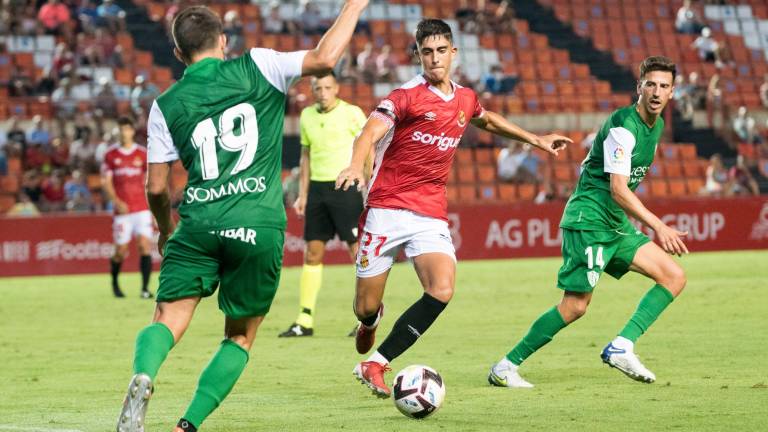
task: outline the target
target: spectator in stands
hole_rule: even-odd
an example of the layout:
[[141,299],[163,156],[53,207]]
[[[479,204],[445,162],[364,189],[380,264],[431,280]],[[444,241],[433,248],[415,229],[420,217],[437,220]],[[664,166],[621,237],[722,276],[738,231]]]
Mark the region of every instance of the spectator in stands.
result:
[[97,165],[101,166],[104,161],[104,157],[109,148],[116,143],[113,138],[117,133],[113,133],[107,132],[102,135],[102,139],[100,143],[96,147],[94,154],[94,159]]
[[710,159],[710,163],[706,170],[706,175],[705,186],[700,192],[700,194],[710,196],[723,196],[728,190],[728,173],[723,164],[721,156],[718,154],[714,154]]
[[10,124],[6,136],[5,144],[7,154],[15,154],[22,155],[26,152],[27,144],[26,135],[19,123],[19,119],[14,115],[10,120]]
[[79,140],[83,138],[85,134],[89,134],[93,131],[85,114],[79,113],[75,116],[73,125],[74,129],[73,140]]
[[67,67],[72,68],[75,63],[75,55],[68,47],[66,43],[60,41],[56,46],[53,57],[51,75],[54,80],[58,80],[66,76]]
[[381,49],[380,53],[376,56],[375,63],[375,68],[377,79],[377,81],[392,82],[397,79],[397,69],[398,63],[395,57],[392,53],[392,49],[390,45],[386,44]]
[[351,47],[347,46],[344,52],[334,68],[334,72],[339,82],[347,82],[356,80],[355,70],[353,66],[353,61],[350,48]]
[[230,10],[225,13],[223,23],[223,32],[227,37],[227,44],[225,54],[228,57],[236,57],[241,55],[245,48],[245,43],[243,35],[243,26],[239,18],[238,12],[234,10]]
[[143,75],[137,75],[135,79],[135,85],[131,92],[130,97],[131,107],[137,117],[139,109],[142,110],[147,113],[152,103],[160,93],[156,86],[154,84],[148,83]]
[[26,73],[24,69],[15,66],[9,78],[8,87],[7,85],[9,97],[29,97],[33,95],[34,91],[33,83],[31,77]]
[[582,148],[583,148],[588,152],[590,151],[593,145],[596,138],[597,134],[599,131],[599,126],[598,128],[597,126],[593,128],[591,132],[587,134],[581,142],[580,144]]
[[296,30],[294,25],[291,21],[283,20],[280,14],[280,2],[276,0],[269,4],[269,12],[264,16],[262,24],[262,30],[266,33],[279,34],[286,33],[293,34]]
[[516,142],[511,142],[509,145],[500,151],[497,161],[497,169],[498,177],[503,181],[525,183],[534,183],[538,182],[538,168],[539,160],[537,156],[531,152],[529,145],[524,146]]
[[300,29],[305,35],[323,34],[327,29],[327,25],[322,18],[320,11],[316,4],[310,0],[300,0],[300,7],[302,2],[303,4],[302,12],[299,17]]
[[[477,86],[477,82],[472,80],[465,72],[461,65],[457,64],[453,66],[452,77],[453,81],[460,85],[464,87],[473,89],[474,90]],[[466,132],[473,129],[469,128]]]
[[690,87],[686,84],[684,75],[681,74],[676,76],[675,81],[673,97],[675,103],[675,107],[681,115],[683,119],[690,120],[693,116],[693,104],[690,92]]
[[702,23],[697,13],[691,5],[691,0],[684,0],[683,4],[677,12],[675,23],[675,27],[678,32],[686,34],[698,34],[702,28]]
[[94,100],[94,107],[102,111],[103,115],[108,118],[117,118],[117,98],[115,94],[110,81],[106,77],[102,77],[99,81],[99,89]]
[[6,176],[8,173],[8,167],[7,158],[4,150],[0,145],[0,176]]
[[48,0],[48,2],[41,7],[38,13],[37,17],[45,29],[46,33],[56,35],[68,35],[67,24],[70,19],[70,13],[69,8],[58,0]]
[[13,33],[13,18],[9,9],[2,9],[0,12],[0,35],[9,35]]
[[711,31],[708,27],[704,27],[701,31],[701,35],[692,43],[691,47],[697,50],[700,59],[706,62],[714,62],[719,68],[723,64],[720,55],[720,44],[711,36]]
[[699,83],[699,77],[698,73],[694,71],[689,74],[688,79],[687,88],[688,86],[688,93],[690,96],[693,109],[701,109],[705,107],[705,102],[707,95],[707,89]]
[[90,191],[86,183],[83,173],[79,170],[74,170],[71,175],[71,178],[65,183],[64,188],[66,203],[66,210],[72,212],[86,212],[91,210],[93,205]]
[[59,170],[54,170],[51,174],[43,183],[42,188],[42,201],[41,208],[45,211],[49,212],[54,211],[61,211],[65,209],[66,197],[64,190],[64,178],[63,173]]
[[505,0],[501,0],[493,13],[493,14],[489,16],[487,20],[491,30],[495,33],[516,34],[514,9],[509,5],[509,1]]
[[54,168],[69,168],[69,146],[65,137],[56,137],[51,140],[50,145],[51,148],[49,153],[51,163]]
[[365,44],[364,48],[357,56],[357,68],[360,78],[367,83],[373,83],[376,72],[376,55],[374,54],[373,45],[371,42]]
[[77,10],[77,15],[81,28],[87,33],[93,33],[97,26],[99,19],[96,3],[92,0],[82,0],[80,6]]
[[126,14],[125,11],[112,0],[103,0],[103,2],[97,9],[97,13],[100,19],[101,26],[104,26],[114,33],[125,30],[125,18]]
[[35,6],[32,4],[28,4],[24,10],[23,15],[19,18],[18,32],[19,34],[29,36],[34,36],[38,34],[41,28],[40,21],[38,21]]
[[764,108],[768,108],[768,74],[765,74],[763,83],[760,86],[759,91],[762,104]]
[[86,172],[91,173],[96,172],[95,154],[96,146],[93,142],[90,131],[82,136],[82,138],[73,141],[69,149],[69,165],[74,168],[83,170]]
[[518,81],[518,77],[506,75],[500,65],[496,64],[491,67],[490,73],[486,74],[482,79],[483,85],[483,91],[490,92],[491,94],[498,95],[508,94],[512,92]]
[[553,201],[557,198],[556,191],[551,181],[545,180],[542,185],[534,199],[534,204],[541,204]]
[[77,111],[77,102],[72,92],[73,86],[72,81],[68,78],[63,78],[60,82],[58,88],[54,90],[51,97],[57,118],[58,118],[63,126],[63,120],[69,120],[73,119]]
[[27,194],[22,191],[17,193],[16,203],[11,207],[5,215],[9,217],[32,217],[39,216],[40,213],[35,204]]
[[760,193],[758,185],[745,163],[745,159],[743,155],[738,155],[736,164],[729,170],[728,176],[731,189],[729,194],[736,195],[759,195]]
[[40,144],[45,147],[49,146],[51,138],[50,134],[42,119],[41,115],[35,115],[32,120],[31,128],[26,132],[26,138],[27,142],[34,144]]
[[761,138],[756,128],[756,121],[752,116],[748,114],[747,108],[744,106],[740,106],[736,116],[732,122],[732,130],[741,142],[751,144],[758,144],[761,142]]
[[21,190],[34,204],[39,204],[42,198],[42,193],[41,178],[39,172],[36,170],[32,169],[24,172],[22,177]]

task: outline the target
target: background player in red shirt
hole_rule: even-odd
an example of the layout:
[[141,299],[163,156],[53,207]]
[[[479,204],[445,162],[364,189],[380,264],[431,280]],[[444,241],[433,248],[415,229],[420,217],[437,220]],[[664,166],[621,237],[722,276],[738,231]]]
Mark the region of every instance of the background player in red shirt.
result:
[[456,148],[469,123],[498,135],[528,143],[554,155],[572,141],[560,135],[536,136],[507,121],[503,116],[483,110],[474,91],[457,85],[450,80],[451,65],[458,49],[452,45],[452,31],[444,21],[426,18],[419,23],[416,31],[417,51],[424,72],[393,92],[377,106],[355,142],[351,165],[339,174],[335,186],[346,189],[356,183],[361,190],[365,185],[364,162],[372,147],[376,143],[374,167],[365,210],[360,219],[360,240],[357,261],[357,279],[354,311],[360,322],[356,336],[356,348],[362,355],[373,347],[375,331],[383,312],[382,298],[388,273],[399,250],[404,247],[406,256],[413,259],[415,269],[424,289],[424,295],[398,318],[391,332],[373,355],[355,367],[354,374],[379,397],[389,397],[390,391],[382,375],[389,370],[388,364],[415,343],[443,311],[454,292],[456,258],[447,222],[446,184]]
[[114,216],[113,229],[115,252],[110,261],[113,293],[117,297],[125,297],[118,284],[118,278],[123,260],[127,253],[131,238],[136,237],[140,260],[140,268],[142,276],[142,286],[141,297],[147,299],[154,297],[147,288],[151,272],[150,240],[153,235],[153,225],[144,190],[147,168],[146,149],[134,142],[135,131],[133,121],[125,116],[118,120],[120,135],[120,143],[110,147],[105,155],[102,171],[102,180],[103,188],[113,205]]

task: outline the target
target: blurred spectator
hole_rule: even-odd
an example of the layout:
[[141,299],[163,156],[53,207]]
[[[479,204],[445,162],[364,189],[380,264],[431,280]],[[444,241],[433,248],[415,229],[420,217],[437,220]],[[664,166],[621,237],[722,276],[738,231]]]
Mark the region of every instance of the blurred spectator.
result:
[[516,34],[514,9],[509,5],[509,1],[500,1],[493,14],[488,19],[488,23],[492,32],[497,33]]
[[21,191],[34,203],[40,203],[42,195],[41,178],[39,172],[36,170],[28,170],[22,175]]
[[50,145],[51,148],[50,152],[50,156],[51,164],[56,168],[67,168],[69,165],[69,146],[65,138],[60,137],[56,137],[51,140]]
[[[172,0],[170,4],[165,11],[165,14],[162,18],[164,22],[166,28],[170,36],[173,21],[178,13],[186,6],[184,0]],[[154,19],[156,17],[151,17]],[[157,17],[158,19],[162,17]]]
[[534,199],[534,204],[541,204],[555,200],[557,197],[556,191],[551,181],[547,180],[543,182],[543,183],[538,193]]
[[357,56],[357,69],[360,77],[367,83],[372,83],[376,74],[376,56],[373,51],[373,44],[369,42],[365,44],[364,48]]
[[39,115],[35,115],[32,120],[32,124],[30,128],[26,134],[26,138],[27,142],[34,144],[41,144],[46,148],[50,143],[51,136],[43,122],[43,118]]
[[452,79],[458,84],[463,87],[474,89],[477,87],[477,82],[473,81],[465,72],[461,65],[456,64],[454,67],[452,73]]
[[378,81],[388,82],[392,82],[396,80],[396,70],[398,63],[391,51],[391,46],[387,44],[382,47],[381,51],[375,60],[375,69]]
[[6,216],[13,217],[30,217],[39,216],[40,213],[35,204],[28,195],[22,191],[17,194],[16,202],[13,207],[10,208],[6,214]]
[[736,117],[733,119],[732,124],[733,131],[741,142],[752,144],[758,144],[761,142],[761,138],[756,128],[756,122],[754,118],[748,114],[747,108],[745,106],[741,106],[738,110]]
[[41,7],[38,13],[37,18],[42,24],[47,34],[62,35],[68,34],[67,33],[66,25],[70,19],[70,15],[69,8],[58,0],[48,0],[48,2]]
[[759,91],[760,97],[764,108],[768,108],[768,75],[767,73],[764,77],[764,81],[763,82],[760,86]]
[[71,143],[69,150],[69,165],[74,168],[85,170],[87,172],[95,172],[95,155],[96,145],[92,143],[92,135],[89,131],[88,133],[83,134],[82,138],[76,140]]
[[6,135],[5,146],[7,149],[8,154],[17,154],[23,156],[26,151],[27,144],[26,135],[19,123],[19,119],[13,115]]
[[8,83],[8,94],[12,97],[28,97],[33,95],[34,89],[32,78],[28,75],[24,69],[18,67],[14,67]]
[[225,13],[223,21],[223,31],[227,38],[227,43],[225,55],[229,57],[236,57],[242,54],[244,49],[243,27],[236,10],[231,10]]
[[590,151],[593,145],[596,138],[597,134],[599,131],[599,127],[595,127],[591,132],[587,134],[581,142],[580,144],[582,148],[586,149],[588,153]]
[[0,145],[0,176],[4,176],[8,174],[8,170],[7,159],[5,152],[2,145]]
[[745,163],[744,155],[738,155],[736,164],[730,168],[728,175],[731,189],[730,194],[737,195],[759,195],[759,188],[757,183]]
[[148,83],[143,75],[137,75],[135,79],[135,85],[131,92],[130,97],[131,107],[135,115],[138,117],[138,112],[140,109],[147,113],[152,103],[160,93],[158,89],[154,84]]
[[57,44],[53,56],[51,74],[53,78],[57,80],[64,77],[68,68],[71,69],[75,63],[75,55],[68,47],[66,43],[62,42]]
[[104,161],[104,157],[110,146],[116,143],[113,139],[113,134],[108,132],[102,135],[102,139],[100,143],[96,147],[94,154],[94,159],[97,165],[101,166]]
[[90,37],[85,33],[79,33],[76,38],[77,54],[78,64],[86,66],[99,66],[105,63],[102,49],[96,42],[94,38]]
[[276,0],[269,4],[269,12],[264,17],[262,23],[262,30],[266,33],[278,34],[285,33],[293,34],[296,30],[294,24],[290,21],[283,20],[280,15],[280,2]]
[[116,44],[113,49],[111,54],[107,57],[106,62],[108,66],[115,68],[125,68],[124,54],[124,50],[122,46],[118,44]]
[[711,31],[708,27],[704,27],[701,31],[701,35],[692,43],[691,47],[698,50],[699,58],[704,61],[709,62],[714,62],[718,66],[722,66],[722,62],[720,56],[720,44],[711,36]]
[[691,72],[688,78],[687,91],[691,99],[691,102],[694,110],[704,108],[707,95],[707,89],[700,84],[699,80],[699,76],[697,72]]
[[537,156],[531,152],[530,146],[526,145],[522,145],[516,142],[512,142],[506,147],[500,151],[497,162],[498,176],[501,180],[510,182],[533,183],[538,182],[538,168],[539,160]]
[[684,0],[682,5],[676,14],[675,27],[678,32],[686,34],[697,34],[702,30],[702,25],[697,13],[691,6],[691,0]]
[[470,7],[468,0],[460,0],[459,5],[455,13],[455,17],[458,22],[460,29],[465,32],[472,33],[476,33],[476,25],[475,18],[477,14],[476,10]]
[[44,211],[60,211],[64,210],[66,202],[66,196],[64,190],[64,184],[63,173],[58,170],[54,170],[51,174],[43,183],[42,188],[42,193],[43,201],[41,207]]
[[79,212],[90,211],[92,207],[92,198],[84,177],[80,170],[74,170],[72,173],[71,178],[65,183],[64,188],[66,199],[66,210],[72,212]]
[[340,82],[345,81],[353,81],[356,79],[350,47],[348,45],[344,52],[334,68],[334,73]]
[[305,35],[323,34],[328,27],[322,18],[320,11],[316,4],[311,0],[301,0],[299,4],[303,3],[303,9],[299,16],[299,19],[301,30]]
[[55,89],[51,96],[51,100],[55,109],[56,115],[60,122],[73,119],[77,111],[77,102],[72,94],[73,84],[69,78],[64,78],[59,82],[59,87]]
[[78,140],[83,138],[84,134],[89,134],[93,131],[85,115],[79,112],[75,117],[73,127],[74,125],[74,134],[73,139]]
[[99,81],[99,90],[94,100],[94,107],[102,111],[103,115],[109,118],[113,118],[117,117],[117,99],[110,81],[106,77],[102,77]]
[[727,192],[728,178],[728,173],[723,164],[721,156],[718,154],[714,154],[710,159],[710,163],[706,170],[706,174],[705,187],[699,192],[703,195],[714,196],[722,196]]
[[20,17],[19,28],[19,33],[23,35],[34,36],[41,32],[37,30],[42,30],[41,23],[38,21],[35,7],[33,4],[29,4],[24,10],[23,16]]
[[693,104],[691,96],[689,92],[690,88],[685,82],[685,77],[681,74],[676,76],[675,81],[673,97],[676,108],[684,120],[690,120],[693,116]]
[[125,30],[125,18],[126,14],[125,11],[112,0],[103,0],[103,4],[97,7],[97,13],[100,19],[99,25],[105,26],[113,33]]
[[483,84],[483,91],[486,91],[496,95],[503,94],[508,94],[513,91],[518,81],[518,77],[507,75],[505,74],[502,67],[498,64],[492,66],[490,72],[484,76],[482,80]]
[[89,33],[93,33],[98,23],[99,18],[96,4],[94,0],[82,0],[80,6],[77,10],[78,21],[85,32]]
[[43,172],[47,172],[50,170],[51,160],[50,156],[40,144],[31,145],[27,145],[23,163],[25,167],[30,168],[39,169]]

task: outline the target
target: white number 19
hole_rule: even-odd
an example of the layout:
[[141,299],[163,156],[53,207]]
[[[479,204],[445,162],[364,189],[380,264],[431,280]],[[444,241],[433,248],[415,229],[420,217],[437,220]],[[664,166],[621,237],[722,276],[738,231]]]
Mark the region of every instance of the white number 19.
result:
[[[224,111],[220,117],[218,131],[212,119],[209,118],[198,123],[192,134],[192,143],[200,153],[202,169],[202,176],[204,180],[216,179],[220,176],[216,146],[217,138],[223,150],[240,153],[239,159],[229,174],[234,175],[248,168],[253,162],[258,145],[258,126],[254,107],[246,103],[241,103]],[[235,135],[236,123],[239,119],[240,133]]]

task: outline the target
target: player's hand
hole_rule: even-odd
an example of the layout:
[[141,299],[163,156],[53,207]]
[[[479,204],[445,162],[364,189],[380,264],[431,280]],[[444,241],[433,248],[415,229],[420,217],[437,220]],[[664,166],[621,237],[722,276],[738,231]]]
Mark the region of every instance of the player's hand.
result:
[[555,134],[548,134],[550,135],[539,136],[539,147],[543,150],[556,156],[558,155],[559,151],[564,150],[568,144],[572,144],[574,142],[569,138],[563,136]]
[[682,237],[687,236],[688,232],[679,231],[666,225],[662,225],[661,227],[655,230],[660,245],[665,252],[679,256],[690,253],[687,248],[682,239]]
[[336,180],[335,187],[337,189],[342,189],[346,191],[356,183],[358,192],[364,189],[366,183],[364,174],[362,168],[358,168],[350,166],[341,171]]
[[304,217],[305,213],[306,205],[307,201],[306,197],[299,196],[296,200],[293,205],[293,208],[299,218],[300,218]]
[[129,211],[127,204],[124,201],[120,200],[115,200],[114,203],[114,209],[116,214],[127,214]]

